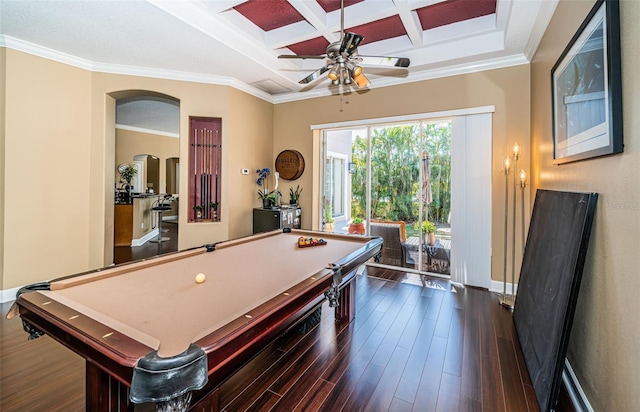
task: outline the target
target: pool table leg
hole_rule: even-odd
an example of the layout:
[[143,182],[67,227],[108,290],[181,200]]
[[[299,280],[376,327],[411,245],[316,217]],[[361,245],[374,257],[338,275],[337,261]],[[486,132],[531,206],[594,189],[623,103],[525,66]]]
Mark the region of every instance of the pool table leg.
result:
[[133,404],[129,403],[128,396],[128,387],[106,373],[90,361],[86,361],[86,412],[108,412],[112,411],[123,412],[133,412]]
[[344,287],[341,291],[339,299],[339,305],[335,309],[335,317],[336,321],[342,321],[351,322],[355,318],[356,306],[355,308],[356,296],[356,276],[353,277]]

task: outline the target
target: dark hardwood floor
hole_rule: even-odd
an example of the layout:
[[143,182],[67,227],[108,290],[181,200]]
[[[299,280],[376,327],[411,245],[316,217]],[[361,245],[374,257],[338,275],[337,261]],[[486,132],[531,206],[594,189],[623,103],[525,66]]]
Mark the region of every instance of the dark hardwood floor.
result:
[[169,237],[169,240],[161,243],[154,243],[149,241],[142,245],[134,247],[122,246],[114,247],[114,263],[118,264],[138,260],[162,254],[173,252],[178,250],[178,226],[177,221],[163,221],[163,229],[168,230],[162,235],[165,237]]
[[[523,361],[510,313],[499,305],[496,295],[487,291],[470,288],[452,288],[448,282],[434,278],[425,288],[417,275],[368,267],[366,272],[357,278],[357,314],[352,323],[336,323],[328,306],[324,305],[320,324],[307,333],[291,330],[275,341],[224,383],[220,391],[220,405],[227,411],[536,411],[538,407]],[[84,360],[46,336],[28,342],[19,319],[4,320],[9,304],[3,304],[0,337],[0,410],[5,412],[48,411],[84,411]],[[557,411],[572,411],[564,396],[565,402]]]

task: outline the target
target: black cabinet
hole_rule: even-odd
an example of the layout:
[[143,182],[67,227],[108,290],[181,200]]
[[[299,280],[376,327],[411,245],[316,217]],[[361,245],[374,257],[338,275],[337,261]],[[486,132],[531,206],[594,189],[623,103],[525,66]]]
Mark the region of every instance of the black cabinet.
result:
[[301,207],[284,207],[280,208],[267,209],[259,208],[253,208],[253,233],[260,233],[285,228],[300,229],[301,219]]

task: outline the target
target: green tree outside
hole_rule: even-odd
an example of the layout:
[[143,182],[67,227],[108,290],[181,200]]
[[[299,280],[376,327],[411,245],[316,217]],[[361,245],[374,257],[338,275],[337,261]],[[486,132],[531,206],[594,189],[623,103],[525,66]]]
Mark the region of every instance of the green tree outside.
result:
[[[451,137],[451,122],[446,122],[425,124],[425,134],[424,149],[420,147],[420,134],[419,125],[398,126],[372,129],[372,149],[371,170],[372,198],[371,210],[373,219],[400,220],[410,223],[418,221],[419,204],[421,197],[419,190],[419,173],[422,151],[426,150],[430,158],[430,170],[432,194],[433,199],[428,211],[428,219],[437,223],[446,223],[450,211]],[[352,146],[352,160],[356,165],[356,173],[352,175],[352,217],[365,217],[366,209],[366,184],[367,144],[366,137],[357,136]]]

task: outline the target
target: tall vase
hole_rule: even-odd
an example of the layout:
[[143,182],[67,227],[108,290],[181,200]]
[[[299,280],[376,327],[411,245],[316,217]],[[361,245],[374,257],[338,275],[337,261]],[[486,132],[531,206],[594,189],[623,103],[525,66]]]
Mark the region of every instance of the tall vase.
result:
[[430,246],[434,246],[435,244],[435,233],[431,232],[433,233],[426,233],[424,236],[424,240],[426,244]]

